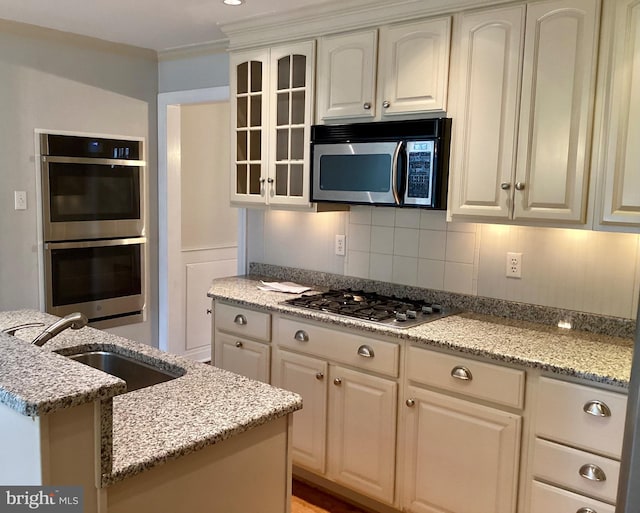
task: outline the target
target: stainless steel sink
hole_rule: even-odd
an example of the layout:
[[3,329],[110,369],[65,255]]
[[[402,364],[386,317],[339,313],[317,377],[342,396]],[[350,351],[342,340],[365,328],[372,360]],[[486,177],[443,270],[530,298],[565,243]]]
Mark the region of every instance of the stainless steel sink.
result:
[[108,351],[92,351],[75,354],[65,355],[69,358],[97,369],[120,378],[126,382],[128,391],[136,390],[180,377],[183,373],[175,372],[171,372],[163,369],[159,369],[147,364],[131,358],[115,353]]

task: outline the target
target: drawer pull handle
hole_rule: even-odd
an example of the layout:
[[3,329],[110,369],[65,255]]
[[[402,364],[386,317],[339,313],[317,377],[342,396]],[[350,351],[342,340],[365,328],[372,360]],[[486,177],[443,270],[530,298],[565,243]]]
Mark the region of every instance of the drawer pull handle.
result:
[[294,335],[294,339],[300,342],[307,342],[309,341],[309,337],[307,333],[303,330],[297,330]]
[[606,481],[606,475],[604,471],[598,466],[594,464],[584,464],[579,470],[579,475],[584,478],[591,481],[600,482]]
[[598,400],[593,400],[586,403],[583,408],[583,411],[588,414],[598,417],[611,417],[611,411],[609,407],[604,403]]
[[322,380],[324,377],[324,373],[322,372],[317,372],[315,375],[316,379],[318,380]]
[[452,369],[451,374],[453,378],[465,381],[471,381],[473,378],[472,374],[469,369],[463,366],[457,366]]
[[242,326],[247,324],[247,320],[245,316],[241,314],[239,314],[235,316],[234,321],[235,324]]
[[357,353],[358,355],[367,358],[373,358],[375,355],[373,348],[367,345],[362,345],[358,348]]
[[340,386],[342,383],[342,379],[338,377],[336,378],[335,378],[333,382],[334,382],[335,385]]
[[406,405],[409,407],[414,407],[415,405],[415,400],[411,398],[410,398],[406,400]]
[[243,347],[243,343],[240,341],[236,341],[235,346],[237,348],[241,348]]
[[589,507],[580,507],[582,508],[578,509],[576,513],[597,513],[597,511]]

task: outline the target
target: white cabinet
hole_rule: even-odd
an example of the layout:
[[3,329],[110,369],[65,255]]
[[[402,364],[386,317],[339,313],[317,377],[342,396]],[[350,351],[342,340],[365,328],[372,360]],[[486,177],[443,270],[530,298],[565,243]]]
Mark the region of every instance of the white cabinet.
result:
[[604,224],[635,227],[635,232],[640,225],[640,137],[640,3],[636,0],[617,0],[608,28],[612,43],[610,54],[610,84],[607,107],[608,117],[603,131],[605,152],[603,162],[601,215],[599,221]]
[[315,50],[314,41],[287,46],[232,54],[230,58],[231,74],[230,78],[232,123],[231,203],[244,205],[309,206],[309,142],[313,100],[313,77]]
[[532,475],[531,512],[561,511],[565,504],[575,505],[577,510],[613,511],[616,498],[626,407],[626,396],[586,386],[542,377],[539,383],[535,414],[535,436]]
[[[401,453],[403,463],[402,506],[404,511],[419,513],[514,513],[516,509],[521,428],[521,415],[483,405],[418,386],[424,384],[447,391],[502,404],[522,405],[524,390],[524,372],[483,363],[410,346],[407,355],[407,377],[410,383],[406,389],[401,421],[404,428],[404,446]],[[433,365],[429,364],[432,356],[438,361]],[[447,373],[441,372],[446,367]]]
[[447,17],[416,22],[385,26],[380,29],[380,39],[378,45],[378,33],[376,29],[343,35],[321,37],[318,43],[318,68],[317,73],[318,87],[317,120],[328,122],[345,119],[369,119],[426,113],[446,110],[446,99],[448,79],[451,18]]
[[271,335],[271,317],[269,313],[255,311],[215,301],[214,306],[214,317],[212,349],[214,366],[237,373],[258,381],[269,382],[270,378],[270,357],[271,349],[269,343]]
[[526,4],[526,16],[521,6],[461,15],[456,40],[455,118],[460,121],[454,124],[451,192],[449,205],[451,216],[480,216],[495,219],[537,220],[576,223],[585,222],[588,188],[599,13],[599,0],[551,0]]
[[[350,333],[288,319],[278,319],[274,327],[274,355],[272,371],[273,384],[299,393],[303,399],[304,408],[294,416],[293,441],[293,463],[369,497],[388,504],[394,504],[397,406],[398,388],[397,382],[399,345]],[[372,373],[391,375],[390,379]]]

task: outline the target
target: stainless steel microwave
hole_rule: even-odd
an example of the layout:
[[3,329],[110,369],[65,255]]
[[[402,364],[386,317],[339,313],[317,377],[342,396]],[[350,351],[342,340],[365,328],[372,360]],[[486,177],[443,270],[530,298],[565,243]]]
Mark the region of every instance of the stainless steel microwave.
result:
[[311,128],[311,202],[323,202],[445,209],[448,186],[449,150],[451,126],[451,118],[432,119],[339,125],[316,125]]

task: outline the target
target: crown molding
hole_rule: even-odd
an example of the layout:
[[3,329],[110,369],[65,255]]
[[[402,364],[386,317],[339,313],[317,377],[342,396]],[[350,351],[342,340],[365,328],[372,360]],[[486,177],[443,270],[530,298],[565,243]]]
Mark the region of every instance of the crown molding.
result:
[[341,0],[293,10],[285,14],[274,14],[221,25],[221,29],[229,38],[229,50],[250,48],[316,37],[336,33],[367,28],[420,18],[454,13],[459,11],[510,3],[517,3],[512,0]]
[[225,53],[228,51],[229,41],[228,39],[223,39],[208,42],[165,49],[158,52],[158,61],[168,61],[214,54]]

